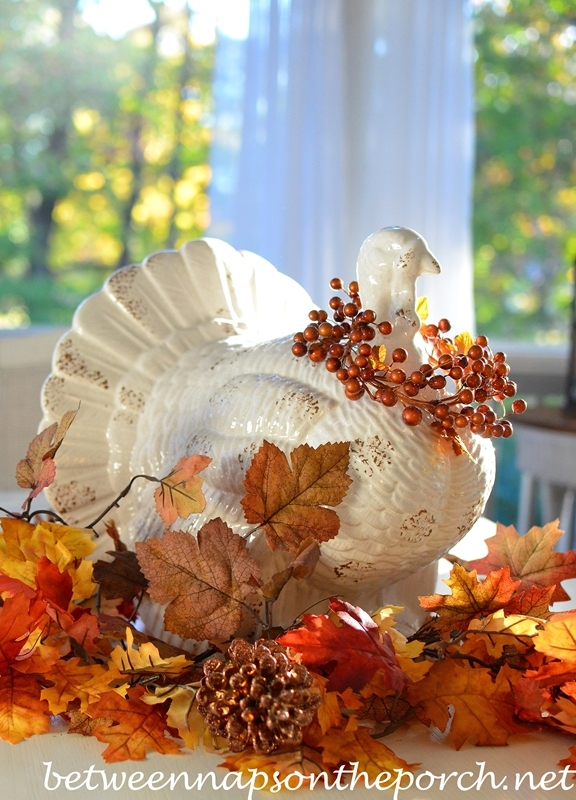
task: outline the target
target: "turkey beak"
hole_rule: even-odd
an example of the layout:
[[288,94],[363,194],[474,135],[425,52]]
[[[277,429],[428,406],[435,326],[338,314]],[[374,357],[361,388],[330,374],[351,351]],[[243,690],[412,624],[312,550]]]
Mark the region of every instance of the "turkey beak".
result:
[[420,275],[429,274],[438,274],[442,271],[440,265],[433,255],[427,250],[420,261]]

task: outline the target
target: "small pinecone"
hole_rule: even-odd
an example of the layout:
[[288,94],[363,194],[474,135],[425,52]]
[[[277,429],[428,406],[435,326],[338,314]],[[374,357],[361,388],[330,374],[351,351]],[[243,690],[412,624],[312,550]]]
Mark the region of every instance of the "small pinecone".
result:
[[202,684],[196,696],[198,710],[204,717],[212,734],[226,738],[230,750],[237,752],[253,747],[256,752],[270,753],[285,744],[298,745],[302,740],[302,728],[311,723],[321,699],[319,694],[311,690],[312,678],[305,666],[290,661],[285,648],[271,640],[259,640],[253,646],[240,638],[230,644],[228,662],[213,658],[205,662]]

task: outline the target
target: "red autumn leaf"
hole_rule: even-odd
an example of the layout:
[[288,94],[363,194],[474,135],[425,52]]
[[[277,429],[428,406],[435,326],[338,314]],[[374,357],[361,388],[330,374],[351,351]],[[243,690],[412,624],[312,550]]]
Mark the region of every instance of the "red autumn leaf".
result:
[[442,631],[465,630],[472,619],[489,615],[506,606],[519,586],[518,581],[512,581],[507,567],[496,572],[490,572],[483,582],[478,581],[475,570],[469,571],[456,563],[452,568],[449,578],[444,581],[452,590],[450,595],[437,594],[419,598],[421,606],[428,611],[438,613],[438,619],[434,620],[434,626]]
[[167,531],[162,539],[153,539],[135,544],[140,567],[150,582],[149,593],[156,602],[169,604],[165,612],[165,628],[185,639],[224,641],[235,633],[241,622],[246,597],[254,591],[252,583],[259,579],[259,565],[249,554],[244,539],[234,532],[218,517],[205,524],[199,531],[197,540],[191,534],[181,531]]
[[313,448],[306,444],[298,446],[290,455],[290,465],[286,456],[276,445],[265,441],[254,456],[244,482],[247,494],[241,501],[246,520],[264,529],[267,542],[272,550],[289,550],[297,553],[302,542],[310,537],[319,542],[328,541],[337,535],[339,528],[339,519],[337,513],[327,506],[336,506],[341,502],[352,480],[346,473],[349,461],[349,442],[329,443]]
[[576,577],[576,553],[572,550],[560,553],[554,551],[554,545],[563,534],[557,520],[546,525],[542,528],[532,527],[525,536],[519,535],[513,526],[506,527],[498,523],[496,535],[486,540],[488,555],[469,563],[467,567],[475,569],[482,574],[507,566],[510,570],[511,578],[520,581],[519,591],[525,591],[535,586],[542,589],[556,585],[551,602],[570,600],[569,596],[560,585],[561,581]]
[[24,508],[28,501],[35,497],[53,482],[56,470],[54,456],[61,445],[65,435],[78,411],[69,411],[64,414],[59,423],[54,423],[36,435],[28,447],[27,456],[16,465],[16,479],[19,486],[23,488],[28,488],[32,490],[23,505]]
[[153,750],[165,754],[175,754],[181,752],[178,744],[166,736],[167,731],[166,714],[163,706],[146,704],[140,699],[146,690],[139,685],[128,690],[128,699],[123,698],[117,692],[106,692],[99,701],[88,706],[86,713],[91,717],[114,721],[112,725],[102,724],[90,732],[100,741],[109,745],[102,755],[107,764],[125,760],[143,760],[146,756],[146,752]]
[[333,598],[331,608],[345,623],[340,627],[327,615],[317,615],[304,614],[303,627],[289,631],[279,638],[279,642],[301,654],[303,663],[308,666],[323,667],[329,674],[329,681],[326,688],[330,691],[344,691],[348,686],[355,691],[362,689],[379,669],[383,671],[390,689],[398,692],[404,686],[405,678],[398,664],[388,632],[381,633],[375,622],[361,609]]
[[193,513],[198,513],[204,510],[206,502],[201,489],[203,481],[197,474],[202,471],[211,463],[211,458],[200,455],[193,455],[181,459],[167,477],[160,479],[160,485],[154,494],[157,511],[166,525],[170,526],[179,518],[186,519]]
[[97,617],[86,610],[76,609],[73,614],[57,614],[56,620],[69,637],[73,639],[90,655],[95,655],[97,651],[96,640],[100,635]]
[[32,627],[32,620],[29,613],[30,607],[30,599],[22,592],[6,599],[0,611],[0,673],[4,672],[7,666],[13,662],[24,646],[26,635]]
[[43,599],[59,610],[67,611],[73,594],[73,583],[71,575],[66,571],[60,572],[58,565],[53,563],[44,555],[38,563],[38,570],[36,578],[36,584],[41,593]]

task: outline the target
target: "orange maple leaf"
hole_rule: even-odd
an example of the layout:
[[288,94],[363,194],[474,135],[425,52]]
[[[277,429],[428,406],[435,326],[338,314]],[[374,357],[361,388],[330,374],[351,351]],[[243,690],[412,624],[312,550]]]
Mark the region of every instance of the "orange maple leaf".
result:
[[339,519],[335,511],[324,506],[336,506],[341,502],[352,480],[346,473],[349,461],[349,442],[329,443],[313,448],[305,444],[298,447],[290,454],[290,465],[285,454],[273,444],[266,441],[255,455],[247,472],[244,484],[247,494],[241,501],[246,521],[256,524],[265,530],[267,541],[271,549],[297,551],[304,540],[310,537],[319,542],[327,541],[337,535],[339,528]]
[[378,787],[391,786],[398,776],[397,770],[409,771],[419,765],[408,763],[399,757],[388,747],[371,736],[368,729],[363,726],[353,731],[343,731],[333,729],[323,736],[318,745],[322,750],[322,761],[326,766],[335,767],[343,763],[358,762],[358,773],[366,772],[369,780],[374,780],[384,773],[390,773],[390,782]]
[[146,756],[146,752],[152,750],[165,754],[175,754],[180,752],[180,747],[176,742],[166,736],[166,716],[163,708],[157,705],[149,705],[140,701],[145,689],[139,685],[128,690],[128,700],[115,692],[106,692],[99,701],[88,706],[85,712],[92,718],[112,719],[114,725],[99,725],[91,732],[99,741],[109,744],[103,755],[104,760],[108,763],[126,760],[143,760]]
[[556,658],[564,662],[570,662],[576,667],[576,610],[554,614],[547,622],[543,630],[534,637],[534,646],[537,651],[551,657]]
[[382,632],[368,614],[361,609],[339,600],[332,599],[330,607],[344,623],[340,628],[328,615],[317,615],[304,614],[303,627],[289,631],[277,640],[282,644],[289,647],[301,655],[302,664],[319,666],[329,673],[328,690],[343,692],[348,687],[355,691],[362,689],[379,669],[383,670],[388,688],[398,692],[403,688],[405,677],[398,664],[388,631]]
[[448,579],[443,580],[452,590],[450,595],[437,594],[419,598],[421,606],[428,611],[438,613],[438,618],[432,624],[441,631],[465,630],[469,622],[476,617],[486,616],[506,606],[519,586],[519,581],[511,581],[508,567],[489,573],[483,582],[478,581],[476,570],[469,571],[455,563]]
[[473,568],[482,574],[508,566],[512,579],[520,581],[519,591],[525,591],[535,586],[541,588],[556,586],[551,602],[570,600],[569,596],[560,585],[561,581],[576,577],[576,553],[572,550],[560,553],[553,550],[555,544],[563,534],[557,520],[546,525],[542,528],[532,527],[525,536],[519,535],[513,526],[504,526],[498,523],[496,535],[486,540],[488,555],[469,563],[468,567]]
[[40,734],[48,732],[50,727],[48,704],[40,698],[41,687],[36,677],[8,670],[5,675],[0,677],[0,738],[11,743],[15,744],[35,734]]
[[153,539],[136,544],[138,560],[143,571],[150,583],[149,592],[152,598],[162,604],[169,603],[164,617],[166,629],[182,637],[200,640],[224,641],[234,634],[240,625],[246,596],[253,591],[252,582],[259,579],[259,565],[249,554],[244,539],[233,532],[220,518],[207,522],[200,530],[197,541],[190,533],[167,531],[162,539]]
[[51,714],[57,715],[67,710],[69,701],[80,700],[80,710],[85,710],[89,703],[94,702],[103,694],[110,691],[110,683],[121,676],[114,664],[109,664],[109,670],[98,664],[85,664],[77,657],[68,660],[60,660],[48,671],[44,674],[44,678],[52,683],[52,686],[42,689],[41,697],[48,702]]
[[536,617],[544,619],[550,616],[549,608],[552,602],[552,598],[556,590],[556,586],[552,586],[541,588],[534,586],[513,596],[510,602],[504,610],[507,615],[520,615]]
[[453,658],[435,663],[425,679],[407,687],[407,698],[412,705],[418,707],[417,714],[428,725],[433,724],[444,733],[450,722],[449,737],[458,750],[471,738],[479,745],[505,745],[510,735],[523,729],[514,719],[515,702],[512,690],[513,683],[519,679],[520,675],[505,665],[494,680],[489,669],[470,667],[468,663],[459,664]]
[[198,513],[204,510],[206,503],[201,487],[204,481],[197,475],[211,463],[211,458],[200,455],[194,455],[187,457],[183,457],[169,474],[160,480],[160,485],[154,493],[157,511],[167,526],[171,525],[179,518],[186,519],[193,513]]

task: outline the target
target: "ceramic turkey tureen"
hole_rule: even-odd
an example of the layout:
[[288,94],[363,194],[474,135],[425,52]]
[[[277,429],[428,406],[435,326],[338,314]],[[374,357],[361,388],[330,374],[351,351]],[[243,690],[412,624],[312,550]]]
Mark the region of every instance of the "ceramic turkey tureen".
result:
[[[110,277],[102,291],[86,300],[76,312],[72,329],[59,343],[43,394],[44,424],[50,424],[81,401],[79,414],[59,455],[57,479],[48,492],[54,507],[72,523],[87,524],[139,473],[165,475],[183,455],[197,453],[212,457],[211,465],[202,473],[207,509],[187,522],[191,536],[208,520],[219,516],[237,532],[248,531],[239,503],[244,475],[253,454],[266,439],[287,453],[303,442],[313,446],[332,441],[349,441],[352,484],[337,511],[341,521],[340,535],[322,545],[321,563],[305,589],[282,594],[276,613],[285,624],[319,599],[339,593],[355,604],[374,606],[379,599],[407,606],[408,624],[418,616],[416,596],[433,591],[437,558],[447,552],[480,517],[494,479],[494,455],[491,443],[464,430],[461,435],[469,455],[457,455],[428,424],[409,427],[402,422],[402,407],[385,408],[367,398],[351,404],[333,374],[291,354],[292,334],[304,326],[313,303],[304,290],[255,254],[237,251],[220,240],[204,239],[187,243],[181,250],[155,253],[140,266],[125,267]],[[407,351],[406,370],[415,369],[426,359],[415,309],[415,281],[419,275],[441,270],[422,238],[412,230],[397,227],[380,230],[365,241],[358,257],[358,278],[364,306],[394,325],[393,333],[385,339],[387,349],[401,347]],[[138,486],[112,515],[127,543],[162,534],[159,520],[152,512],[152,485]],[[155,633],[162,631],[161,610],[151,606],[143,614]],[[282,562],[283,553],[269,556],[271,572]],[[258,552],[257,539],[250,546]]]

